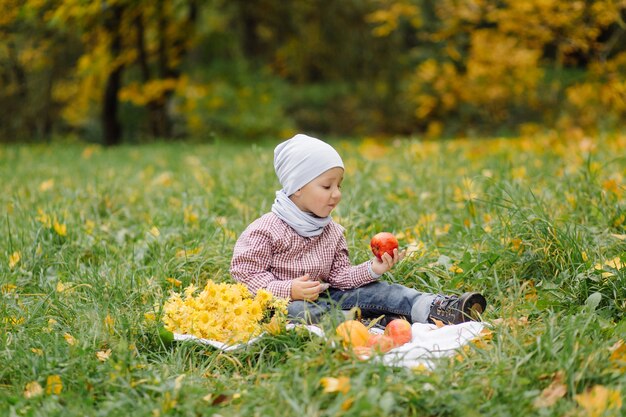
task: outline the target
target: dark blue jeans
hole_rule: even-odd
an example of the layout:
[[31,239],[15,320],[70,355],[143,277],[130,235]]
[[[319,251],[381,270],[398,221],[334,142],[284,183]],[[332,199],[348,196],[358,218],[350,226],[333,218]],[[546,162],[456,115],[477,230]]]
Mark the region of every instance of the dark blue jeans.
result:
[[425,293],[397,284],[391,284],[379,281],[357,288],[343,291],[331,287],[325,292],[320,294],[319,298],[314,302],[297,300],[288,303],[288,316],[294,320],[303,320],[308,323],[318,323],[322,316],[332,310],[348,310],[357,306],[361,311],[362,316],[366,318],[375,318],[385,314],[385,318],[380,323],[384,325],[390,319],[402,317],[412,322],[427,323],[431,304],[436,295]]

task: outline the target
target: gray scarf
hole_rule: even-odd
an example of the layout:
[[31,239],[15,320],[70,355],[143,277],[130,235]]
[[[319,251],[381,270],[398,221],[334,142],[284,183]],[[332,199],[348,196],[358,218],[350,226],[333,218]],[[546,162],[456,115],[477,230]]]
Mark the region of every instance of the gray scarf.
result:
[[331,216],[321,218],[309,213],[300,210],[293,201],[289,198],[283,189],[276,192],[276,198],[272,207],[272,212],[296,231],[300,236],[307,237],[319,236],[323,231],[324,227],[331,222]]

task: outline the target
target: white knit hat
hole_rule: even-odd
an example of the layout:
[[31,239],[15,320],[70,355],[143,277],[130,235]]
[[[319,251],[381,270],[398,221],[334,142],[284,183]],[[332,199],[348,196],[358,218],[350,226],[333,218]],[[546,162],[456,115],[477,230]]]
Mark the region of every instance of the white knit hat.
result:
[[297,134],[292,138],[279,144],[275,149],[274,154],[274,165],[276,173],[286,195],[289,196],[320,175],[330,169],[336,167],[344,168],[343,162],[340,156],[334,148],[328,144],[318,139],[302,134]]

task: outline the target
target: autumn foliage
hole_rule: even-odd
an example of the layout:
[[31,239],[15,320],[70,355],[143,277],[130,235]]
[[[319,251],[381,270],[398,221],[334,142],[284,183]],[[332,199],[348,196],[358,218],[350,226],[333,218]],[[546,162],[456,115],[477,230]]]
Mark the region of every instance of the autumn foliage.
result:
[[193,136],[203,138],[214,135],[242,138],[289,135],[294,129],[343,134],[424,134],[431,137],[517,130],[526,133],[548,128],[598,130],[620,127],[626,117],[626,45],[624,41],[626,5],[624,0],[573,1],[565,0],[496,1],[492,0],[368,0],[360,2],[282,2],[277,0],[213,2],[182,0],[85,2],[74,0],[0,0],[0,106],[11,111],[0,114],[1,141],[40,138],[72,133],[113,145],[125,138]]

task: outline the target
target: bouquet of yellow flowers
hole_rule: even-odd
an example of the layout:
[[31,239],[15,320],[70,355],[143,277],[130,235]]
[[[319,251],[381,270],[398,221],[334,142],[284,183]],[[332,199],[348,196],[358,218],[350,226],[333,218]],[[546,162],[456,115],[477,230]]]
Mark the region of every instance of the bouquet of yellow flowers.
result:
[[164,306],[163,322],[166,329],[174,333],[193,335],[199,338],[209,339],[225,343],[239,343],[248,341],[262,332],[264,324],[268,322],[274,314],[286,315],[287,300],[275,299],[271,293],[265,290],[258,290],[254,298],[245,285],[239,284],[216,283],[209,280],[202,291],[196,294],[198,288],[192,284],[184,289],[184,298],[178,293],[172,293]]

